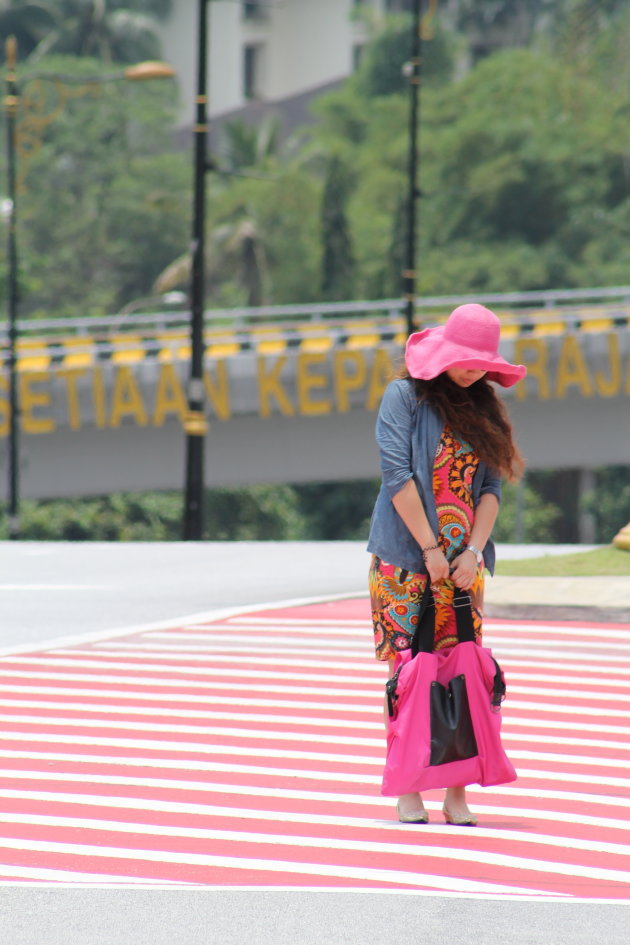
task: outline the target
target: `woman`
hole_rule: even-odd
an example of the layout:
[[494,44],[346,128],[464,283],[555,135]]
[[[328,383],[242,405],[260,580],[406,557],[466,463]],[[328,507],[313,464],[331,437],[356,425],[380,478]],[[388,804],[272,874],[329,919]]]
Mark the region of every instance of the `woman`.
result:
[[[373,554],[369,578],[377,659],[390,662],[390,676],[397,651],[409,648],[425,583],[432,584],[436,607],[434,651],[457,643],[453,597],[455,587],[468,591],[472,599],[476,642],[481,643],[484,566],[493,573],[495,557],[490,535],[499,509],[500,477],[515,478],[523,466],[505,409],[488,381],[510,387],[526,375],[526,367],[510,364],[498,354],[500,323],[496,315],[482,305],[470,303],[457,307],[442,326],[412,334],[407,341],[404,374],[389,384],[383,396],[376,427],[376,440],[381,454],[382,484],[373,512],[368,549]],[[443,811],[447,824],[475,825],[478,818],[467,808],[465,787],[447,787]],[[398,819],[404,823],[427,823],[428,816],[418,792],[398,798]]]

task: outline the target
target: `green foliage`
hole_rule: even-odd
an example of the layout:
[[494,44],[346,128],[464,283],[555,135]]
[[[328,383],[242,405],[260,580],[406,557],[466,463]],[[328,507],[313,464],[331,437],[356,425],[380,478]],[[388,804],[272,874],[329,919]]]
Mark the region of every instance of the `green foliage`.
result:
[[293,486],[298,500],[300,513],[304,517],[306,537],[310,540],[367,540],[371,515],[380,483],[376,480],[342,482],[312,483]]
[[157,273],[185,245],[189,231],[190,170],[183,156],[163,153],[164,131],[174,120],[175,89],[170,81],[131,84],[123,81],[89,84],[83,78],[104,74],[97,61],[56,56],[42,63],[42,72],[70,77],[59,88],[51,81],[23,81],[18,157],[19,203],[18,235],[20,246],[21,316],[102,314],[115,311],[133,296],[148,295]]
[[593,516],[595,523],[597,542],[610,542],[621,528],[630,522],[630,466],[611,466],[597,470],[595,488],[592,492],[584,497],[582,510]]
[[50,9],[54,22],[53,28],[34,51],[81,56],[92,56],[106,62],[119,62],[128,63],[159,58],[161,53],[160,41],[157,29],[157,20],[165,17],[172,9],[172,0],[86,0],[50,0]]
[[[374,98],[404,93],[408,88],[408,81],[404,73],[405,63],[410,59],[412,50],[412,21],[410,16],[390,16],[385,28],[376,34],[362,57],[356,79],[357,86],[361,94],[368,98]],[[425,41],[422,45],[422,79],[431,82],[446,81],[450,78],[453,68],[452,43],[436,22],[436,29],[430,41]]]
[[[24,540],[97,541],[157,541],[174,540],[180,537],[182,508],[181,496],[177,494],[146,493],[142,495],[115,494],[107,497],[77,501],[54,500],[38,502],[23,501],[20,511],[20,524],[21,536]],[[7,538],[6,520],[0,527],[0,537]]]
[[286,485],[274,486],[261,485],[245,488],[226,488],[209,490],[207,494],[205,524],[205,532],[208,538],[216,541],[299,540],[305,537],[303,522],[298,511],[297,498],[292,488]]
[[[379,480],[351,481],[211,489],[206,492],[205,538],[221,541],[246,540],[309,540],[314,541],[367,540],[371,515],[379,486]],[[118,494],[97,499],[23,502],[21,508],[21,534],[25,540],[167,541],[180,539],[183,507],[181,492],[160,493],[150,492],[142,494]],[[524,489],[518,484],[504,484],[499,516],[492,535],[495,541],[552,544],[577,542],[576,524],[578,512],[576,471],[529,473]],[[585,498],[583,510],[593,515],[596,523],[596,542],[609,543],[622,526],[630,520],[630,467],[605,467],[597,471],[595,491]],[[6,517],[0,517],[0,539],[7,539]]]
[[561,516],[560,509],[529,485],[504,483],[499,514],[493,533],[493,539],[497,542],[555,543],[560,541],[557,535],[557,526]]
[[329,160],[322,201],[322,233],[323,249],[322,272],[322,290],[324,298],[341,300],[352,298],[355,265],[346,212],[346,205],[353,183],[353,176],[340,157],[335,155]]

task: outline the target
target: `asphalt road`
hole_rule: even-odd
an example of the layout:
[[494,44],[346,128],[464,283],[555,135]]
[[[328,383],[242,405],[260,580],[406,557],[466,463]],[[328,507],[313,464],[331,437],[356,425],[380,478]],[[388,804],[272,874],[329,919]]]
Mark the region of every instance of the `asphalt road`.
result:
[[[590,945],[603,940],[609,945],[628,945],[629,903],[530,902],[394,893],[311,892],[219,889],[108,889],[8,884],[0,888],[0,945],[206,945],[286,945],[370,945],[393,939],[400,945],[421,941],[427,945],[491,945],[498,941],[516,945]],[[362,543],[306,544],[181,544],[157,545],[0,543],[0,648],[5,649],[70,636],[167,621],[176,617],[269,602],[337,594],[365,593],[368,558]],[[529,557],[535,550],[522,548],[518,553]]]

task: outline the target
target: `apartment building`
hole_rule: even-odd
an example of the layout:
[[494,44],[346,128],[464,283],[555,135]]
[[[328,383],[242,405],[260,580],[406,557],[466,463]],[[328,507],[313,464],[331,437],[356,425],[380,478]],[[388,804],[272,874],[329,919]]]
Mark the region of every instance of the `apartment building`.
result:
[[[308,96],[347,77],[354,69],[370,31],[370,23],[378,23],[387,11],[401,8],[400,0],[206,0],[208,7],[208,85],[210,118],[218,118],[246,110],[249,103],[256,103],[259,109],[294,98]],[[173,64],[178,74],[181,102],[181,126],[188,126],[193,122],[198,52],[198,4],[203,0],[176,0],[171,19],[161,27],[165,58]]]

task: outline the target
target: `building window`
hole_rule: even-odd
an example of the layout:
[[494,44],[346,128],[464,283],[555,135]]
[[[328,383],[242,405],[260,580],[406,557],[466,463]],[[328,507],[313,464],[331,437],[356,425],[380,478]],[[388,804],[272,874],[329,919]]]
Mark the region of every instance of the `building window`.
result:
[[261,68],[263,48],[260,44],[249,44],[244,46],[243,51],[243,94],[245,99],[256,99],[261,97]]
[[242,15],[244,20],[251,21],[257,21],[264,20],[267,14],[266,5],[264,0],[248,0],[242,3]]

